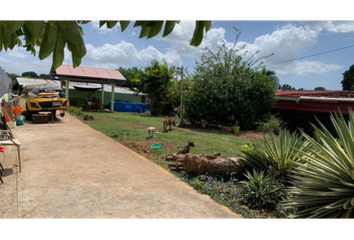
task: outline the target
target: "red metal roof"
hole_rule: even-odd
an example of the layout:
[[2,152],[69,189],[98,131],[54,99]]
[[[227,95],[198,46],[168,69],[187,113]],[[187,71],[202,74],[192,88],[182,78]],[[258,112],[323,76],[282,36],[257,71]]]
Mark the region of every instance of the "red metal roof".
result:
[[331,112],[338,112],[338,108],[344,114],[348,114],[348,108],[354,109],[354,91],[305,91],[283,90],[276,91],[277,101],[273,107],[273,108],[305,111],[330,113]]
[[61,66],[56,69],[53,69],[53,75],[61,76],[76,77],[89,78],[93,78],[105,80],[126,80],[124,76],[117,70],[116,70],[101,68],[82,66],[80,66],[75,68],[74,69],[72,65],[62,64]]
[[305,90],[302,91],[298,90],[277,90],[276,95],[276,96],[281,97],[299,97],[303,96],[312,97],[317,97],[336,98],[354,98],[354,91],[341,91],[335,90],[329,91],[325,91]]

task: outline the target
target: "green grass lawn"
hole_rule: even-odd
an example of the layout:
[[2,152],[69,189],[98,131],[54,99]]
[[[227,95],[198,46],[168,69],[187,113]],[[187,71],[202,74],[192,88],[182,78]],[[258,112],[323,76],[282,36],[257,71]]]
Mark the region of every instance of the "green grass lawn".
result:
[[[167,133],[163,133],[163,127],[162,123],[165,118],[148,115],[144,114],[121,112],[110,113],[106,112],[89,112],[94,117],[95,121],[83,121],[88,125],[94,129],[120,142],[146,157],[167,170],[167,162],[161,157],[165,154],[176,153],[185,145],[188,140],[194,142],[195,146],[189,153],[198,154],[204,153],[209,154],[220,152],[222,156],[228,157],[235,156],[240,156],[241,145],[251,141],[251,139],[243,139],[231,133],[224,133],[218,130],[206,129],[200,129],[180,128],[176,126],[172,126],[172,131],[168,131]],[[146,129],[151,126],[158,128],[152,139],[146,140],[148,135]],[[153,150],[149,147],[155,143],[158,143],[163,146],[163,150]],[[150,153],[143,152],[149,149]]]

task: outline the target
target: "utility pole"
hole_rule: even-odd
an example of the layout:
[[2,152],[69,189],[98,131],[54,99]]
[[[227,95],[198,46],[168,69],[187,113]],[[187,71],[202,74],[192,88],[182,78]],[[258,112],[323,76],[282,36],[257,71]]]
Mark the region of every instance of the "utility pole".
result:
[[177,68],[177,74],[180,74],[181,76],[181,97],[180,101],[181,99],[180,108],[180,116],[178,126],[182,127],[184,125],[183,122],[183,66],[180,67],[182,68],[178,67]]

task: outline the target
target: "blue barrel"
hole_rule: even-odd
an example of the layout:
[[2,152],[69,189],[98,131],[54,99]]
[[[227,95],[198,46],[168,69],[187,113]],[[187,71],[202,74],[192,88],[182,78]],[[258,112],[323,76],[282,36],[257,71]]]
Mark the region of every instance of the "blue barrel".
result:
[[145,112],[146,111],[145,108],[145,103],[141,103],[143,102],[139,103],[139,109],[141,112]]
[[115,102],[114,105],[114,111],[123,111],[123,104],[120,100],[119,102]]
[[144,107],[143,103],[139,102],[140,103],[135,103],[134,108],[134,112],[140,113],[144,112]]
[[126,102],[123,106],[123,111],[126,112],[133,112],[134,110],[134,104],[136,103],[132,102]]
[[150,104],[148,103],[143,103],[144,110],[142,111],[144,112],[149,110],[150,108]]

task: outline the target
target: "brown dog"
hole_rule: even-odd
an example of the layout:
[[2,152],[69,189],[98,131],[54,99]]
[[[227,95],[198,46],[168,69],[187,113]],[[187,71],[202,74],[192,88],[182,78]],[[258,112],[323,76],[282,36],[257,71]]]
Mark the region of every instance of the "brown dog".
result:
[[169,129],[171,132],[172,128],[171,130],[171,125],[176,126],[176,124],[174,120],[172,119],[165,119],[163,122],[163,128],[165,133],[167,130],[167,126],[169,126]]
[[176,154],[185,154],[189,153],[190,149],[190,147],[195,147],[194,143],[191,141],[187,141],[187,144],[183,146],[183,148]]

